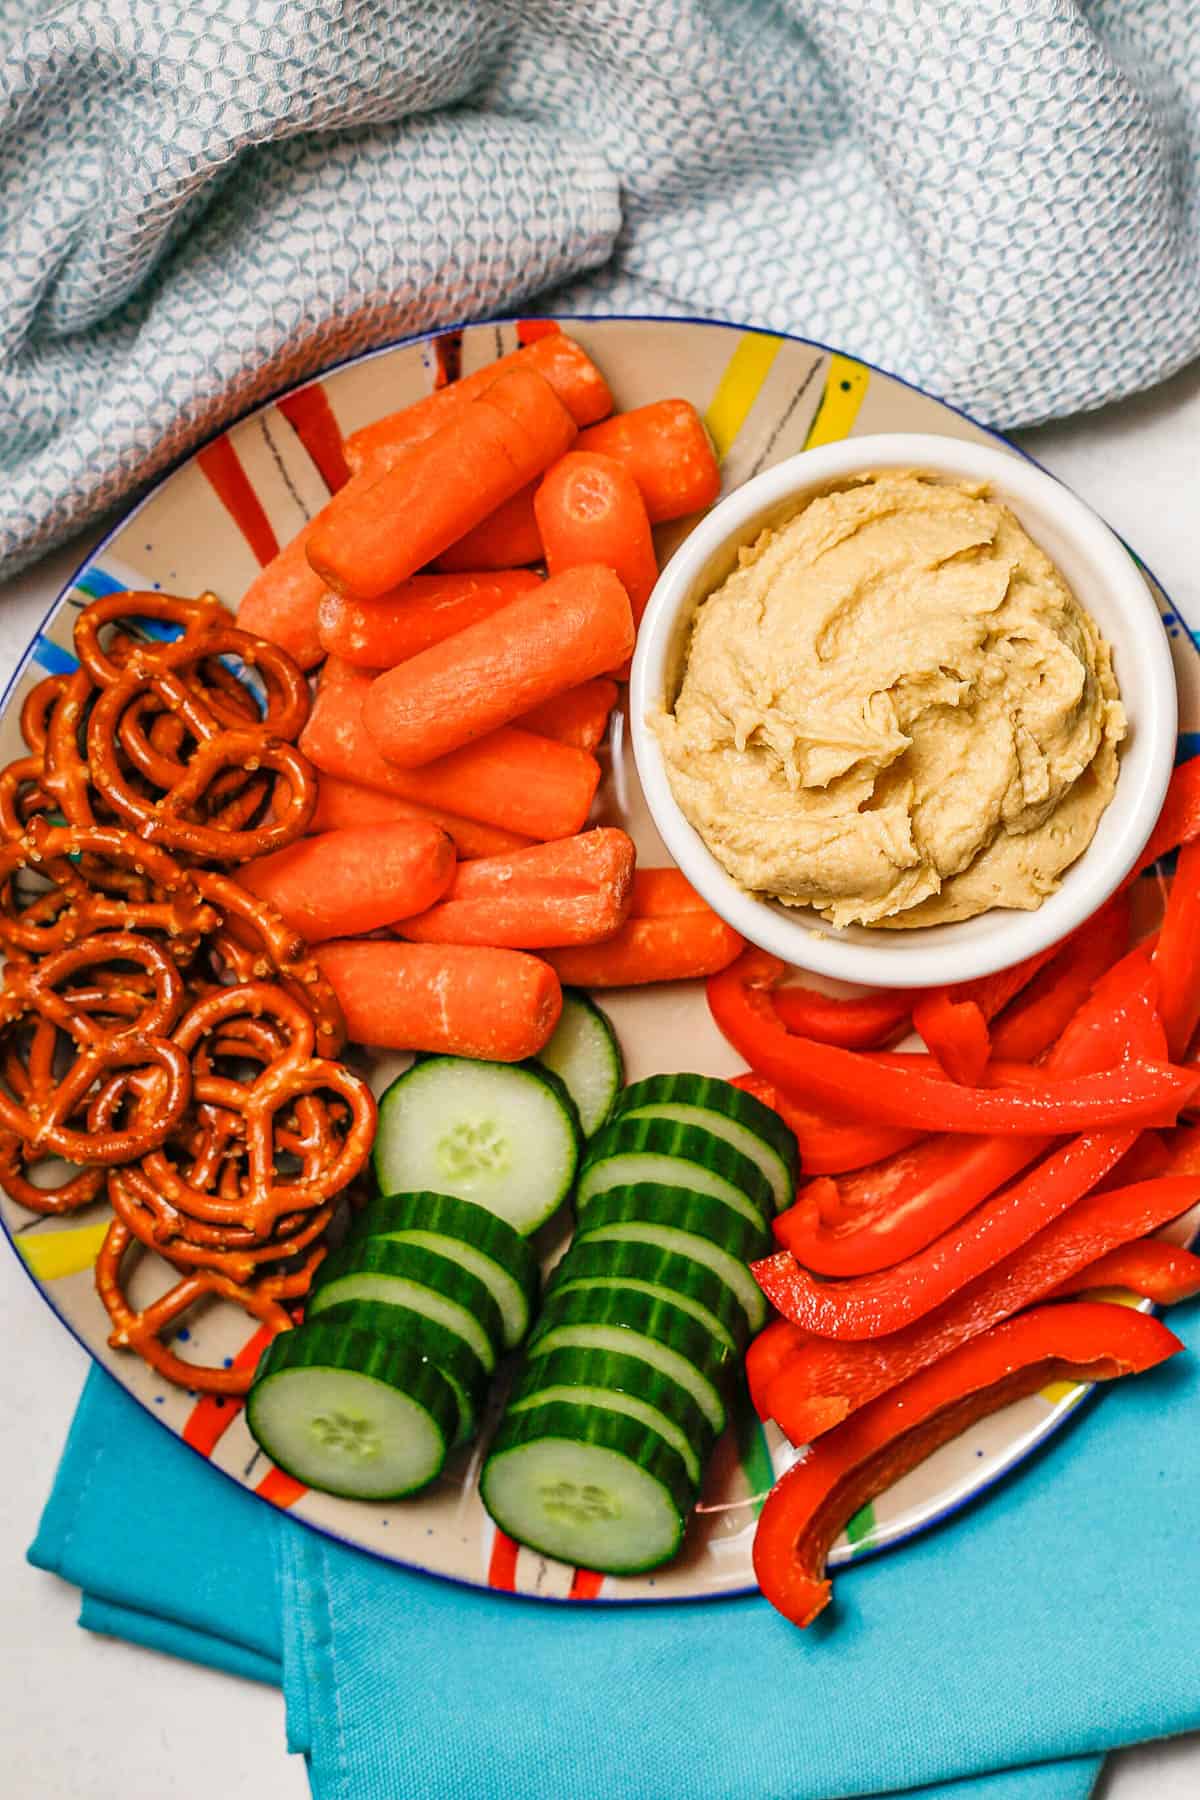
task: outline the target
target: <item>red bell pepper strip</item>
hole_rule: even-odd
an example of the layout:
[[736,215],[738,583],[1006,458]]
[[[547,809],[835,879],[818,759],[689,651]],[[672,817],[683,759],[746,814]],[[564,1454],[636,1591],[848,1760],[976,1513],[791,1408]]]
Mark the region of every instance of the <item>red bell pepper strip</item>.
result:
[[954,1000],[945,989],[924,995],[914,1007],[912,1017],[914,1027],[946,1074],[954,1081],[969,1086],[976,1086],[981,1082],[992,1054],[992,1046],[987,1022],[978,1003],[972,1000]]
[[1005,1060],[1032,1061],[1053,1045],[1088,998],[1096,982],[1116,962],[1128,946],[1130,903],[1127,895],[1117,895],[1100,909],[1060,950],[994,1024],[991,1034],[992,1055]]
[[1052,944],[1019,963],[985,976],[951,985],[946,991],[955,1002],[972,1001],[978,1006],[987,1022],[996,1017],[1037,975],[1060,951],[1062,945]]
[[750,1343],[745,1356],[745,1370],[750,1397],[760,1417],[766,1419],[769,1415],[765,1403],[765,1397],[775,1377],[790,1360],[799,1348],[810,1341],[810,1336],[787,1320],[777,1318],[771,1320]]
[[763,1595],[787,1618],[801,1627],[811,1622],[829,1602],[832,1590],[824,1570],[829,1549],[854,1513],[940,1447],[979,1419],[1057,1379],[1102,1381],[1155,1366],[1183,1347],[1157,1318],[1123,1307],[1078,1301],[1034,1309],[996,1326],[870,1404],[825,1437],[777,1482],[762,1509],[754,1542],[754,1567]]
[[872,1062],[862,1054],[792,1036],[775,1016],[770,994],[785,965],[753,949],[707,983],[710,1008],[719,1029],[755,1070],[805,1106],[877,1125],[983,1134],[994,1132],[1017,1135],[1058,1134],[1123,1125],[1159,1125],[1173,1122],[1196,1090],[1197,1076],[1161,1063],[1130,1063],[1117,1070],[1063,1080],[1048,1075],[1040,1085],[969,1089]]
[[1187,844],[1180,852],[1153,961],[1157,982],[1157,999],[1171,1058],[1179,1062],[1185,1057],[1200,1020],[1200,841]]
[[1200,838],[1200,757],[1194,757],[1174,768],[1163,807],[1153,831],[1137,862],[1123,885],[1127,888],[1148,868],[1172,850]]
[[760,1075],[751,1073],[733,1078],[732,1085],[752,1094],[779,1113],[796,1136],[802,1169],[814,1175],[834,1174],[857,1169],[891,1155],[913,1143],[920,1133],[900,1128],[830,1119],[794,1100]]
[[776,1013],[787,1029],[807,1038],[851,1049],[870,1049],[889,1041],[908,1023],[917,993],[881,991],[854,998],[833,998],[801,985],[789,985],[775,990],[773,997]]
[[1200,1292],[1200,1258],[1184,1248],[1160,1239],[1148,1239],[1122,1245],[1102,1256],[1057,1286],[1050,1297],[1055,1299],[1079,1293],[1112,1288],[1128,1290],[1161,1306],[1175,1304]]
[[853,1276],[879,1272],[921,1251],[1037,1158],[1048,1147],[1048,1138],[935,1136],[923,1140],[883,1163],[842,1178],[837,1185],[837,1202],[826,1192],[812,1192],[825,1184],[814,1182],[800,1192],[794,1204],[773,1221],[774,1238],[804,1267],[826,1276]]
[[[763,1416],[773,1417],[793,1443],[805,1444],[845,1416],[1026,1306],[1059,1295],[1121,1282],[1090,1273],[1110,1256],[1146,1248],[1130,1242],[1158,1229],[1185,1211],[1200,1195],[1200,1177],[1194,1174],[1163,1178],[1104,1193],[1091,1193],[1037,1233],[1031,1240],[932,1311],[901,1330],[867,1341],[845,1342],[801,1334],[796,1339],[775,1338],[770,1370],[761,1359],[755,1400]],[[1173,1246],[1158,1244],[1155,1251],[1173,1251],[1171,1262],[1162,1261],[1164,1280],[1181,1280],[1192,1273]],[[1156,1254],[1143,1258],[1141,1268],[1150,1271]],[[1200,1273],[1200,1257],[1186,1259]],[[1145,1291],[1132,1279],[1125,1284]],[[1136,1274],[1132,1261],[1124,1267]]]
[[952,1231],[906,1261],[878,1273],[831,1283],[814,1279],[785,1251],[751,1264],[752,1272],[768,1300],[786,1317],[810,1332],[840,1339],[874,1338],[897,1330],[929,1312],[1024,1245],[1043,1227],[1090,1191],[1134,1143],[1136,1132],[1106,1132],[1080,1137],[1063,1146],[1016,1183],[994,1195]]

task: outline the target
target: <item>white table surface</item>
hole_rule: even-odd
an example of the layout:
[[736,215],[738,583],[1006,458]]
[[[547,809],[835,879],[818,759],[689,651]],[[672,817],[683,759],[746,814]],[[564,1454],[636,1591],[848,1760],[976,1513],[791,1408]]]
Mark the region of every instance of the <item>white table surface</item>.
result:
[[[77,1630],[77,1593],[24,1563],[24,1551],[33,1536],[86,1367],[85,1354],[56,1322],[10,1254],[0,1254],[0,1692],[0,1800],[263,1800],[299,1800],[308,1790],[302,1761],[284,1754],[282,1701],[276,1691]],[[1021,441],[1108,518],[1153,568],[1179,609],[1200,625],[1200,365],[1149,394],[1090,416],[1024,434]],[[1102,1800],[1194,1800],[1200,1792],[1200,1736],[1123,1753],[1111,1759],[1100,1789]],[[86,540],[56,554],[0,590],[0,683],[7,678],[40,618],[86,548]]]

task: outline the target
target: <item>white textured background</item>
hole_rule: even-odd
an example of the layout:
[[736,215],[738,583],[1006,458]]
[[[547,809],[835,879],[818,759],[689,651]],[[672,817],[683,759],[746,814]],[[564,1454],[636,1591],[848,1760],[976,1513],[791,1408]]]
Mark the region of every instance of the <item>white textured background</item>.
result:
[[[76,1593],[24,1562],[85,1370],[85,1356],[42,1304],[12,1255],[0,1251],[0,1693],[0,1800],[265,1800],[300,1800],[308,1791],[303,1764],[283,1752],[283,1701],[275,1691],[76,1630]],[[1020,441],[1107,517],[1152,567],[1180,611],[1200,628],[1200,367],[1194,367],[1153,392],[1095,415],[1025,433]],[[1096,1800],[1195,1800],[1200,1791],[1199,1736],[1120,1755],[1111,1762]],[[45,610],[88,546],[83,539],[0,590],[0,686],[7,677]],[[946,1554],[953,1554],[953,1527],[944,1532]]]

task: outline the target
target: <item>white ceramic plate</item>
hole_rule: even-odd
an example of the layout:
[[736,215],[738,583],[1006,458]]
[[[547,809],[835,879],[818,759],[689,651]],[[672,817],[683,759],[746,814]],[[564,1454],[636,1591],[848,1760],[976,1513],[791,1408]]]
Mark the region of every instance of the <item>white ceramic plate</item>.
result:
[[[496,1533],[475,1492],[479,1452],[461,1452],[432,1490],[417,1499],[381,1507],[308,1492],[275,1470],[251,1441],[239,1405],[198,1399],[163,1383],[136,1357],[107,1346],[107,1317],[92,1287],[92,1265],[107,1222],[103,1205],[64,1219],[33,1217],[4,1197],[0,1215],[11,1242],[47,1301],[87,1349],[150,1413],[228,1476],[309,1525],[380,1556],[460,1581],[551,1599],[650,1601],[730,1596],[754,1587],[750,1556],[755,1517],[767,1487],[793,1453],[773,1431],[765,1433],[747,1406],[714,1455],[706,1488],[680,1557],[652,1576],[602,1579],[517,1548]],[[233,608],[261,565],[326,500],[332,423],[345,434],[421,396],[446,376],[475,368],[516,346],[520,327],[510,321],[410,341],[341,366],[318,382],[251,415],[166,477],[91,556],[55,604],[12,681],[0,712],[0,764],[23,753],[18,724],[19,703],[44,673],[70,667],[74,613],[92,596],[128,587],[191,594],[212,588]],[[604,369],[621,409],[666,396],[689,397],[704,414],[721,455],[726,490],[802,448],[857,434],[924,432],[995,444],[1004,440],[900,381],[816,344],[714,323],[616,319],[571,321],[569,328]],[[833,1554],[835,1564],[893,1545],[944,1517],[998,1478],[1059,1427],[1086,1390],[1049,1390],[989,1418],[945,1448],[859,1514]],[[700,983],[600,995],[621,1036],[630,1080],[676,1068],[731,1075],[741,1066],[710,1021]],[[623,719],[617,719],[600,804],[604,818],[630,829],[645,863],[667,860],[641,802]],[[218,1303],[190,1319],[176,1347],[207,1362],[255,1355],[243,1314]],[[1200,729],[1200,663],[1188,633],[1151,582],[1175,655],[1184,732]],[[150,1257],[134,1274],[133,1297],[144,1302],[167,1284],[167,1270]],[[663,559],[687,528],[673,525],[659,533]],[[380,1057],[375,1066],[381,1084],[402,1065]]]

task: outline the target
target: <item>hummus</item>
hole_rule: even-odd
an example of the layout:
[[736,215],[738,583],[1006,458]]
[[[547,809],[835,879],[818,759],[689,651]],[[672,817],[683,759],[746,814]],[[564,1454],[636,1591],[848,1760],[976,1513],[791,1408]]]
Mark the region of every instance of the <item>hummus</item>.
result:
[[675,799],[718,860],[740,885],[791,905],[812,907],[835,926],[917,927],[964,919],[995,906],[1035,910],[1088,845],[1113,794],[1126,723],[1107,645],[1053,563],[983,485],[892,471],[871,474],[807,502],[790,521],[741,551],[739,566],[697,609],[675,707],[654,719]]

